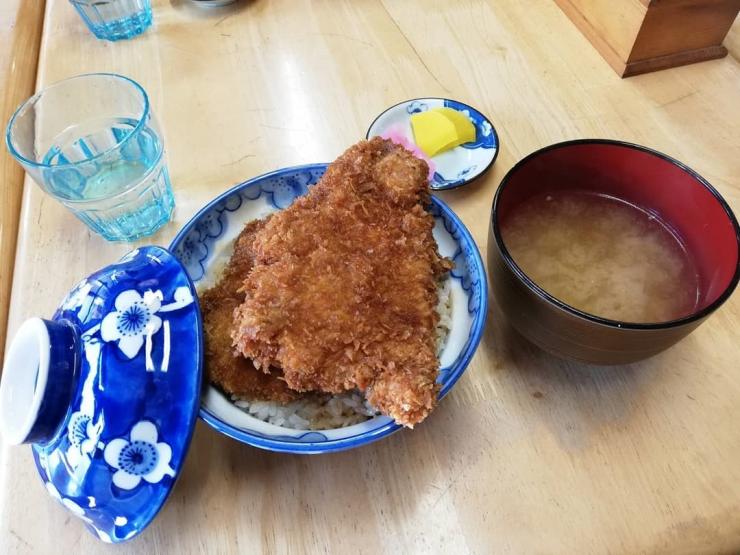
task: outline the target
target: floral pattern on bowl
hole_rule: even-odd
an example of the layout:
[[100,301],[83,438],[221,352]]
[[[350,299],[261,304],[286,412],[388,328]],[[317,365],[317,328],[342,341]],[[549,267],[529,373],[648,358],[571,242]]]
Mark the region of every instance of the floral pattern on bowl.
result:
[[406,140],[413,143],[413,134],[410,123],[410,117],[414,114],[440,107],[452,108],[466,115],[476,128],[476,139],[433,157],[434,170],[429,186],[435,190],[451,189],[467,184],[487,171],[494,163],[499,151],[499,139],[496,131],[489,119],[473,107],[455,100],[440,98],[419,98],[402,102],[387,109],[374,120],[367,131],[366,137],[383,136],[390,132],[403,134]]
[[[283,208],[308,190],[324,174],[327,164],[315,164],[279,170],[247,181],[222,194],[199,212],[180,232],[170,246],[170,251],[181,260],[199,290],[212,286],[215,281],[215,270],[230,253],[233,241],[247,222]],[[429,211],[435,218],[434,235],[442,254],[455,260],[457,266],[450,276],[453,322],[445,348],[441,355],[441,367],[439,381],[442,385],[440,396],[444,396],[464,372],[481,339],[487,312],[487,282],[483,265],[476,244],[458,217],[439,199],[433,197]],[[200,417],[217,430],[244,443],[271,450],[295,453],[319,453],[349,449],[371,442],[397,431],[400,427],[387,417],[379,416],[358,424],[339,429],[316,431],[289,429],[264,422],[245,413],[213,386],[206,385],[201,400]],[[220,234],[204,233],[204,221],[211,222],[207,229],[218,229]],[[280,202],[276,201],[276,190],[283,191]]]
[[75,330],[81,355],[68,415],[52,438],[33,444],[33,453],[37,468],[50,494],[104,541],[116,543],[134,537],[148,525],[164,503],[182,466],[195,424],[202,373],[202,344],[200,316],[192,284],[180,263],[166,251],[158,247],[144,247],[134,251],[118,262],[91,275],[75,287],[59,307],[52,320],[72,325]]

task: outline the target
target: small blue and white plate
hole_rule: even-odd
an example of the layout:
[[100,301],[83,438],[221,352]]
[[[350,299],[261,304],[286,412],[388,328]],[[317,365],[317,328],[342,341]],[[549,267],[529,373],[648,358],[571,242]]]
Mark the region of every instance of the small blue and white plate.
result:
[[[214,284],[218,271],[232,250],[233,241],[246,223],[287,207],[319,180],[326,168],[324,163],[283,169],[246,181],[221,195],[196,214],[175,238],[169,250],[180,260],[199,291]],[[441,254],[454,260],[455,266],[449,277],[452,302],[452,321],[445,346],[441,354],[440,398],[447,394],[467,367],[481,339],[487,312],[487,282],[484,268],[477,246],[465,226],[448,206],[433,196],[429,209],[435,218],[434,235]],[[298,430],[275,425],[259,420],[239,408],[214,387],[207,385],[201,397],[200,417],[221,433],[253,446],[276,451],[295,453],[318,453],[344,450],[370,443],[396,431],[401,427],[388,417],[378,416],[358,424],[342,428],[318,431]]]
[[495,161],[499,150],[499,139],[495,128],[489,119],[473,107],[458,101],[441,98],[418,98],[399,103],[382,112],[372,123],[367,131],[366,138],[381,136],[390,131],[401,132],[410,143],[414,143],[410,119],[413,114],[441,107],[447,107],[460,111],[468,117],[476,128],[476,138],[474,142],[466,143],[430,158],[436,167],[429,186],[434,190],[445,190],[459,187],[469,183],[490,169]]

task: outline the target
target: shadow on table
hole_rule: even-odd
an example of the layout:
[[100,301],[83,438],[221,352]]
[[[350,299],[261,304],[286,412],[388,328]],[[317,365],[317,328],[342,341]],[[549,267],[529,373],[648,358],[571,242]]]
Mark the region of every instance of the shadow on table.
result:
[[510,326],[492,303],[485,335],[481,347],[495,363],[488,369],[503,397],[502,402],[508,402],[517,409],[526,430],[536,426],[546,426],[565,450],[590,447],[595,436],[612,428],[616,429],[626,427],[638,407],[645,408],[650,402],[651,395],[676,378],[674,371],[678,360],[697,346],[691,335],[684,339],[679,346],[639,363],[617,366],[597,366],[563,360],[549,354],[530,343]]
[[[213,525],[235,537],[235,527],[266,530],[276,534],[278,544],[290,537],[308,536],[335,523],[352,522],[352,534],[346,537],[347,548],[354,542],[366,544],[369,551],[381,550],[382,546],[374,544],[388,525],[397,526],[412,522],[425,512],[418,504],[424,496],[444,489],[446,472],[434,459],[434,425],[430,422],[413,431],[401,431],[373,444],[349,451],[319,455],[295,455],[269,452],[240,443],[216,432],[203,422],[199,423],[180,479],[165,509],[154,524],[167,531],[179,527],[192,527],[213,530]],[[270,545],[279,552],[281,545]],[[337,549],[341,553],[344,547],[338,544]],[[291,531],[282,530],[290,524]]]

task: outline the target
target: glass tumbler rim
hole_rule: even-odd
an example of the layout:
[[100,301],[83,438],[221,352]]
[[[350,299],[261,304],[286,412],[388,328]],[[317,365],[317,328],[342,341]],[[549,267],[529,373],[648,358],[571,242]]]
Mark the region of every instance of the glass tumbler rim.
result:
[[[24,164],[39,168],[68,168],[82,165],[103,157],[125,144],[132,137],[143,128],[151,109],[148,95],[145,90],[138,82],[131,78],[120,74],[109,72],[94,72],[72,76],[55,82],[43,88],[24,101],[16,108],[7,125],[5,138],[6,146],[12,156]],[[143,109],[135,127],[128,133],[113,145],[105,150],[93,156],[82,161],[61,163],[52,165],[27,158],[20,153],[14,144],[11,136],[14,123],[23,110],[30,106],[45,93],[52,89],[78,79],[90,78],[88,77],[111,77],[125,81],[132,85],[143,97]]]

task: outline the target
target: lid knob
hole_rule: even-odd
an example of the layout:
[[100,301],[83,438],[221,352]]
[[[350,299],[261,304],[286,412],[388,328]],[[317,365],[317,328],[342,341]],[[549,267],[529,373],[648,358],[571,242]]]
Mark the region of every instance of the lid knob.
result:
[[78,338],[77,330],[69,323],[64,321],[51,321],[32,317],[22,324],[8,349],[0,385],[0,431],[5,441],[10,444],[33,443],[44,443],[53,438],[64,419],[70,404],[79,373]]

